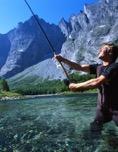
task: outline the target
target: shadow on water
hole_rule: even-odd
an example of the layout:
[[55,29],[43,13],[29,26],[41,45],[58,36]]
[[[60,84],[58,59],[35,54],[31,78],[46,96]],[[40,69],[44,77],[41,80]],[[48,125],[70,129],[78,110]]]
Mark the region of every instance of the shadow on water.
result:
[[104,128],[101,134],[99,133],[92,133],[89,128],[89,123],[93,120],[95,112],[96,100],[96,95],[80,95],[76,97],[51,98],[35,99],[28,100],[1,102],[0,105],[0,152],[118,152],[118,130],[113,123],[107,124]]

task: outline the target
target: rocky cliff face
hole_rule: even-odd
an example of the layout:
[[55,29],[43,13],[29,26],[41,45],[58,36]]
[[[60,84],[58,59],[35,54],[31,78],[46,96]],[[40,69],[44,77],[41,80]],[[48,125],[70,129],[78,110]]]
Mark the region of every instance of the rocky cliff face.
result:
[[10,78],[10,81],[14,82],[15,81],[19,83],[19,82],[27,79],[28,80],[30,78],[35,78],[35,81],[38,81],[36,80],[40,78],[43,79],[47,79],[51,80],[56,79],[64,79],[65,77],[65,75],[62,69],[61,68],[57,68],[56,64],[55,63],[52,59],[48,59],[46,60],[41,62],[35,65],[28,68],[22,72],[21,72],[18,74]]
[[[84,11],[82,11],[77,15],[71,16],[68,24],[70,24],[72,29],[70,33],[70,28],[69,31],[67,27],[65,30],[65,33],[69,33],[70,34],[65,34],[67,37],[67,41],[63,44],[62,51],[62,55],[63,55],[68,58],[82,63],[90,63],[99,62],[97,58],[97,54],[99,46],[104,42],[113,42],[118,43],[118,17],[118,1],[116,0],[99,0],[99,2],[94,4],[89,5],[85,4],[84,9]],[[63,30],[65,27],[65,23],[62,22],[61,26],[59,27]]]
[[[10,77],[22,71],[27,68],[40,62],[44,60],[53,56],[53,54],[42,32],[39,28],[33,17],[32,16],[29,20],[24,23],[19,23],[17,28],[14,29],[8,33],[7,34],[8,38],[10,42],[10,49],[8,57],[5,64],[2,68],[0,74],[1,75],[5,77]],[[65,38],[59,27],[53,24],[49,25],[51,24],[46,23],[43,19],[39,19],[39,21],[42,26],[47,34],[47,35],[55,49],[58,54],[61,50],[62,44],[65,40]]]

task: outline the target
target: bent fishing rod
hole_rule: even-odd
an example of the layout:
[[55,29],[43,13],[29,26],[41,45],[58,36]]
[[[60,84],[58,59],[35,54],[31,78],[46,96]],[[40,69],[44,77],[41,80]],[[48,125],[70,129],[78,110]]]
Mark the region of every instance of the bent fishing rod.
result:
[[[38,25],[38,26],[42,32],[46,39],[48,43],[50,48],[52,51],[53,55],[57,55],[56,54],[55,52],[56,52],[53,46],[46,33],[39,21],[35,14],[34,13],[31,7],[27,1],[28,0],[24,0],[24,1],[32,14],[34,18]],[[69,76],[65,68],[62,63],[63,62],[58,61],[62,68],[67,78],[67,83],[65,80],[66,85],[70,85],[69,84],[71,81]]]

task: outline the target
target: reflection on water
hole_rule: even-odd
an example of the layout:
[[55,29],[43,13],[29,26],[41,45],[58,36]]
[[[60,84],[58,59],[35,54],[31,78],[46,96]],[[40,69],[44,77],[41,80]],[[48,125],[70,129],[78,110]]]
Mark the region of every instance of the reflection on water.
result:
[[0,102],[0,152],[118,152],[118,130],[116,126],[112,123],[106,124],[103,130],[101,135],[93,133],[89,130],[89,123],[94,119],[96,103],[96,95],[83,94],[73,97],[55,97],[34,99],[18,101],[8,101]]

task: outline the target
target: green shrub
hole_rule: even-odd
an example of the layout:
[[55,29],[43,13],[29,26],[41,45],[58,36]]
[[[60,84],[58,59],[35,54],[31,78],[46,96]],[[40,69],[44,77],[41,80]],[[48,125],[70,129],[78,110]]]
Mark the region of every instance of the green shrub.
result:
[[0,90],[3,91],[9,91],[9,87],[7,81],[5,79],[1,78],[0,79]]
[[[14,83],[14,86],[11,82],[10,84],[11,86],[11,90],[12,90],[17,93],[19,93],[23,95],[29,95],[46,94],[52,94],[59,93],[67,91],[69,91],[67,86],[65,85],[63,81],[59,80],[46,80],[40,81],[42,80],[37,81],[37,83],[34,82],[37,80],[31,81],[29,84],[29,80],[27,79],[26,81],[22,81],[22,83],[19,81],[18,83]],[[93,78],[93,75],[85,74],[87,75],[81,75],[77,72],[72,74],[71,73],[70,78],[74,80],[74,81],[79,83],[80,82],[87,81],[89,79]],[[31,79],[31,78],[30,76],[30,81]],[[12,87],[13,85],[13,89]]]

